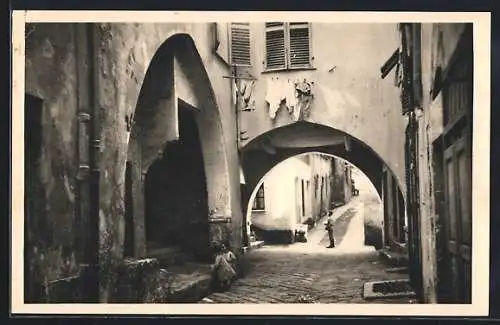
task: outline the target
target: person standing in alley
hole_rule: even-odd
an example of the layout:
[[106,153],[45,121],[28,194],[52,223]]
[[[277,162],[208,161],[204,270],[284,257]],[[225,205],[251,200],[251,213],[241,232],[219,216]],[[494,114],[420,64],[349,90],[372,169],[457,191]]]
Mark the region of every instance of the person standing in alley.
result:
[[327,248],[334,248],[335,246],[335,241],[333,231],[333,220],[332,218],[333,212],[329,210],[327,222],[325,224],[325,230],[327,230],[329,238],[330,244]]

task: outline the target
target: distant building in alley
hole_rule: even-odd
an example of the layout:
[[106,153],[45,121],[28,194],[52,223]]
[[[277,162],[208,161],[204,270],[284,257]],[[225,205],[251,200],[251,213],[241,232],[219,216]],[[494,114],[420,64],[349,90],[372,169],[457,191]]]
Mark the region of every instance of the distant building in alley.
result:
[[310,153],[289,158],[276,166],[265,176],[253,195],[252,205],[249,222],[256,236],[268,242],[283,243],[292,243],[295,239],[295,235],[298,230],[314,226],[317,221],[336,205],[348,203],[350,199],[351,186],[350,167],[343,160],[322,154]]

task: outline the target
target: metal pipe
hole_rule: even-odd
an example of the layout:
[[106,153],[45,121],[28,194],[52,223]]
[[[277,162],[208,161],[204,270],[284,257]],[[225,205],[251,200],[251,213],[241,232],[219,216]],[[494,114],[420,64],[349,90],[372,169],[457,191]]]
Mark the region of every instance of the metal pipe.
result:
[[99,115],[100,109],[99,102],[99,89],[98,58],[99,41],[97,25],[90,22],[87,26],[87,36],[89,48],[89,102],[91,106],[91,112],[92,116],[90,128],[90,146],[89,150],[90,180],[90,210],[88,228],[88,234],[87,255],[89,263],[91,279],[89,285],[89,289],[92,294],[92,300],[99,302],[99,229],[100,193],[99,189],[100,181],[100,126]]
[[[90,176],[89,155],[90,144],[89,137],[89,131],[91,117],[88,93],[89,82],[88,75],[88,59],[89,57],[86,30],[84,25],[80,24],[75,24],[75,38],[77,69],[77,91],[78,145],[77,155],[78,159],[78,168],[76,177],[77,183],[77,187],[75,205],[75,225],[76,229],[86,229],[88,224],[90,213],[89,209],[90,205],[90,191],[89,180]],[[81,261],[80,272],[83,277],[88,270],[89,262],[86,252],[87,241],[83,232],[76,231],[75,236],[75,244],[78,254],[78,260]]]

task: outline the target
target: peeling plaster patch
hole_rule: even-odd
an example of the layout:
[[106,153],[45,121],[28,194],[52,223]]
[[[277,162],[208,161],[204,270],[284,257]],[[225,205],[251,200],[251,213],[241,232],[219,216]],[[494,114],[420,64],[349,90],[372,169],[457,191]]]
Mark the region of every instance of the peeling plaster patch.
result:
[[47,58],[52,59],[55,53],[54,47],[53,46],[49,39],[45,39],[42,45],[42,53],[43,57]]
[[67,175],[65,175],[63,176],[64,180],[64,183],[65,189],[69,199],[70,199],[71,203],[74,203],[74,197],[73,188],[69,183],[69,181]]
[[136,60],[135,55],[133,49],[132,49],[129,54],[127,59],[127,63],[126,67],[125,72],[128,78],[133,79],[137,84],[138,80],[135,71],[134,67],[135,69]]
[[146,42],[142,41],[141,44],[142,50],[143,60],[145,64],[143,66],[143,73],[145,76],[150,63],[149,55],[147,51],[147,46]]
[[100,250],[104,249],[105,250],[106,250],[108,241],[109,241],[109,236],[107,228],[106,216],[102,209],[99,212],[99,224]]
[[[108,61],[102,54],[100,55],[99,56],[99,65],[101,68],[102,74],[105,79],[107,79],[109,76],[109,66]],[[101,51],[104,52],[104,50]]]
[[111,63],[111,76],[116,82],[117,78],[117,70],[118,70],[116,65],[115,63]]

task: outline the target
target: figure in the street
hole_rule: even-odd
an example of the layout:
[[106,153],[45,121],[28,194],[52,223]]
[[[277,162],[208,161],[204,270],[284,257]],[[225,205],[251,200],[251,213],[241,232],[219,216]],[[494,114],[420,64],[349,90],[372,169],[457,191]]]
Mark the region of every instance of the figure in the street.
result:
[[329,238],[330,244],[327,248],[334,248],[335,246],[335,241],[333,231],[333,221],[332,217],[333,213],[331,210],[328,214],[328,218],[326,223],[325,224],[325,230],[327,230]]
[[215,260],[212,268],[216,282],[217,287],[222,290],[227,290],[235,279],[237,275],[236,257],[234,253],[224,244],[220,244],[215,247]]

